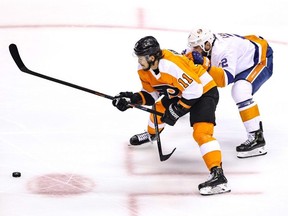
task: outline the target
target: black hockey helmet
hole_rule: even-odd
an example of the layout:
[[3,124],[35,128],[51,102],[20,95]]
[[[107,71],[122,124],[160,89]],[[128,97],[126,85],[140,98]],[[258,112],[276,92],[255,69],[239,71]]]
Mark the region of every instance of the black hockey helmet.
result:
[[146,55],[150,56],[152,55],[156,57],[157,58],[161,57],[161,51],[160,46],[157,40],[152,36],[148,36],[141,38],[135,45],[134,49],[134,53],[138,56],[146,56]]

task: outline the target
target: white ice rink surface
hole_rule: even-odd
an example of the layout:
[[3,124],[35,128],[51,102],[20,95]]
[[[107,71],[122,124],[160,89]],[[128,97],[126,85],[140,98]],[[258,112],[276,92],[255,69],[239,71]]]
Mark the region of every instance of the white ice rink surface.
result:
[[[200,155],[198,146],[192,137],[188,116],[179,120],[174,127],[167,126],[161,136],[163,151],[166,155],[176,147],[176,151],[169,160],[160,163],[156,143],[136,148],[128,147],[129,137],[145,130],[149,113],[136,109],[131,109],[123,113],[112,106],[110,100],[23,73],[16,66],[9,53],[8,46],[12,43],[17,44],[24,62],[31,70],[113,96],[124,90],[137,91],[141,88],[136,69],[138,61],[132,55],[133,46],[137,40],[146,35],[154,35],[159,41],[163,48],[171,48],[180,51],[185,47],[187,32],[166,31],[128,28],[70,27],[44,27],[23,26],[26,22],[18,21],[20,26],[2,24],[0,30],[0,216],[58,216],[62,215],[77,216],[184,216],[199,215],[204,216],[257,215],[266,216],[287,214],[287,168],[288,158],[287,133],[288,125],[286,108],[288,101],[285,91],[287,74],[287,58],[288,54],[287,25],[279,18],[280,25],[275,25],[277,18],[274,13],[269,24],[270,32],[263,24],[249,33],[254,34],[265,32],[264,36],[269,40],[274,51],[274,74],[255,95],[254,99],[258,103],[262,117],[268,154],[262,157],[238,159],[234,148],[247,138],[236,107],[230,95],[230,87],[220,90],[220,100],[217,110],[217,125],[215,129],[215,136],[220,142],[223,155],[223,167],[232,192],[227,194],[204,197],[199,194],[197,186],[208,178],[208,172]],[[230,24],[227,31],[236,29],[245,33],[251,26],[243,27],[249,19],[245,16],[241,30]],[[11,173],[19,170],[22,174],[22,178],[12,178]],[[266,14],[274,8],[265,6]],[[264,22],[269,20],[265,15]]]

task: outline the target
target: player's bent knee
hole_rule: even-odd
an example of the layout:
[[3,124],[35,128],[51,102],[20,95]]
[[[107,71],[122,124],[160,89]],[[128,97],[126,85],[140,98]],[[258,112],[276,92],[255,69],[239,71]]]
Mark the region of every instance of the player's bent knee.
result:
[[251,83],[250,83],[246,80],[238,80],[237,83],[236,81],[232,87],[232,92],[231,92],[233,100],[234,100],[236,104],[240,102],[244,101],[250,98],[252,98],[252,87]]
[[200,123],[195,123],[193,126],[194,131],[193,132],[193,137],[196,142],[200,145],[204,143],[206,143],[210,141],[215,140],[215,138],[213,138],[214,128],[214,124],[212,123],[202,122],[198,122]]

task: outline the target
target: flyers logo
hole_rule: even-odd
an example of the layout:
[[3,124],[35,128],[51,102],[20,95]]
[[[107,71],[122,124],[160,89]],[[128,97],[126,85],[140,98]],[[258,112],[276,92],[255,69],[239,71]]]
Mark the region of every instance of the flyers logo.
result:
[[154,86],[154,87],[160,94],[165,96],[169,98],[172,98],[178,96],[180,93],[179,89],[175,87],[167,85],[162,85],[158,86]]

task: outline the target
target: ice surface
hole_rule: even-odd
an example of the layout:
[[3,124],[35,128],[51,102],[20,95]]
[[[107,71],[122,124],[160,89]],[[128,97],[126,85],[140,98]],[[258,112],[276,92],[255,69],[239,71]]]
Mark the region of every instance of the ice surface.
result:
[[[47,1],[46,7],[34,0],[23,7],[31,13],[21,12],[22,1],[12,7],[10,1],[6,0],[1,10],[0,37],[0,199],[0,216],[78,215],[133,216],[155,215],[159,216],[222,215],[257,215],[268,216],[285,214],[288,209],[287,205],[286,170],[288,148],[286,143],[287,125],[286,105],[288,101],[285,92],[287,69],[286,63],[288,54],[287,27],[287,14],[284,18],[282,1],[275,3],[264,1],[256,8],[258,1],[253,1],[252,8],[242,2],[238,11],[227,1],[208,1],[213,10],[207,5],[200,5],[190,1],[184,1],[174,5],[158,1],[151,10],[150,1],[123,1],[123,5],[117,1],[104,4],[99,8],[98,2],[85,0],[80,3],[76,1]],[[237,110],[230,95],[230,87],[220,90],[221,97],[217,112],[217,125],[215,129],[215,137],[220,141],[223,154],[223,167],[232,191],[228,194],[206,197],[200,196],[197,188],[198,184],[206,180],[208,173],[200,155],[199,149],[192,137],[192,133],[187,116],[180,119],[174,127],[167,127],[161,136],[164,153],[169,153],[175,146],[177,149],[170,159],[160,163],[156,145],[150,144],[138,148],[128,147],[129,137],[145,130],[149,114],[135,108],[122,113],[113,107],[110,100],[20,72],[9,54],[8,47],[11,42],[17,44],[24,63],[32,70],[113,96],[121,91],[127,90],[136,91],[141,89],[136,70],[137,60],[132,55],[133,46],[140,37],[147,35],[154,35],[163,47],[182,51],[186,42],[187,32],[174,30],[180,29],[189,30],[192,24],[202,24],[220,31],[236,31],[251,34],[264,33],[264,37],[268,38],[274,51],[274,74],[253,98],[258,102],[264,126],[264,133],[267,144],[268,154],[262,157],[239,160],[236,156],[235,147],[247,138]],[[104,7],[108,12],[115,11],[118,17],[101,13],[101,20],[95,14],[102,12]],[[11,177],[13,171],[21,171],[22,178]],[[136,15],[140,8],[144,9],[144,19]],[[120,13],[116,7],[130,5]],[[133,17],[145,24],[144,29],[139,29],[139,23]],[[169,13],[175,9],[175,18],[172,13],[165,14],[165,4]],[[187,21],[189,13],[186,7],[191,7],[190,11],[192,19]],[[147,27],[167,28],[174,29],[170,31]],[[226,12],[222,10],[225,3],[230,10]],[[10,15],[13,7],[19,15]],[[209,14],[204,13],[205,7],[209,7]],[[95,26],[84,26],[95,22]],[[112,29],[112,24],[120,27]],[[106,26],[100,27],[98,21]]]

